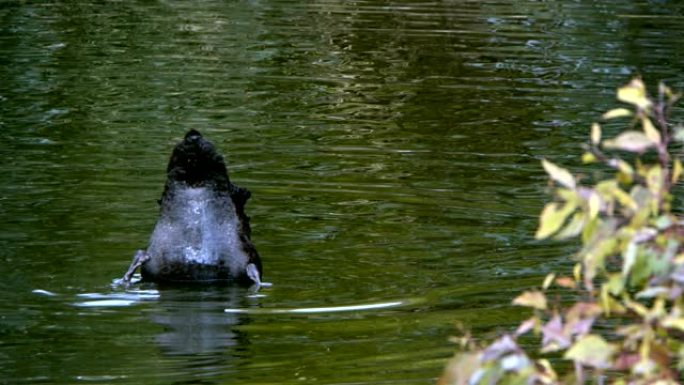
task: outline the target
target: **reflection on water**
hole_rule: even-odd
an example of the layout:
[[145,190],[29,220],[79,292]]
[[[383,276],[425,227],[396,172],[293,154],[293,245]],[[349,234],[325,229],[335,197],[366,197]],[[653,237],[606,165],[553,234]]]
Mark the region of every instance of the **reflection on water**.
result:
[[[556,269],[572,246],[538,243],[531,238],[545,196],[541,156],[566,165],[578,152],[577,143],[585,138],[588,124],[613,104],[614,89],[635,73],[643,73],[650,85],[663,78],[675,89],[684,89],[681,77],[684,4],[674,1],[396,1],[261,1],[149,2],[8,2],[0,6],[0,148],[4,163],[0,194],[0,259],[5,267],[0,284],[0,377],[12,383],[164,383],[175,382],[256,383],[321,382],[326,383],[431,382],[454,349],[447,341],[455,322],[484,332],[507,327],[520,316],[507,305],[514,292],[537,284],[550,269]],[[253,191],[247,210],[252,220],[254,242],[264,261],[264,278],[274,286],[255,294],[246,290],[139,287],[130,291],[108,286],[113,278],[122,276],[135,250],[145,247],[155,220],[169,151],[189,128],[198,129],[226,155],[232,181]]]
[[223,309],[228,306],[233,307],[246,306],[245,289],[237,288],[223,288],[209,291],[166,290],[162,291],[158,308],[150,316],[152,321],[164,327],[164,331],[155,337],[155,341],[164,353],[176,355],[211,354],[228,354],[239,345],[248,343],[248,338],[246,334],[237,332],[235,327],[246,321],[245,316],[224,314]]
[[[140,305],[150,301],[155,301],[155,308],[149,317],[151,321],[163,327],[164,331],[155,336],[155,343],[167,354],[176,355],[209,354],[225,352],[239,343],[239,335],[232,330],[246,317],[235,315],[239,312],[225,312],[226,308],[237,309],[245,313],[249,307],[258,304],[257,299],[265,296],[250,295],[247,289],[236,287],[195,287],[190,286],[182,288],[140,289],[129,289],[123,292],[116,291],[111,293],[86,293],[76,295],[78,301],[73,304],[80,308],[102,309]],[[48,294],[43,290],[33,290],[34,294],[57,295],[53,293]]]

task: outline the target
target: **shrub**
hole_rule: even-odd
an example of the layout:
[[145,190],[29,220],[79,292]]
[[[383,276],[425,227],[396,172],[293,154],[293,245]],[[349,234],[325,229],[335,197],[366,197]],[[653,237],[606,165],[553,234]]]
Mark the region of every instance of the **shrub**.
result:
[[[661,83],[655,98],[649,96],[641,79],[636,78],[617,90],[617,98],[632,108],[617,107],[603,114],[601,121],[613,124],[625,120],[627,128],[613,138],[603,139],[601,124],[593,123],[582,159],[596,180],[576,175],[547,160],[542,160],[543,167],[554,184],[554,199],[542,209],[536,239],[553,238],[557,239],[580,238],[581,246],[573,258],[576,262],[572,273],[547,275],[540,288],[526,291],[513,300],[513,304],[531,309],[532,315],[514,331],[485,346],[478,346],[471,337],[457,338],[463,348],[447,365],[439,384],[549,384],[594,382],[620,384],[676,384],[684,368],[684,220],[672,212],[672,190],[682,175],[682,162],[670,151],[684,141],[684,128],[668,124],[670,109],[680,96]],[[519,341],[522,336],[539,344],[539,351],[532,355],[524,351]],[[550,290],[561,290],[567,301],[550,300]]]

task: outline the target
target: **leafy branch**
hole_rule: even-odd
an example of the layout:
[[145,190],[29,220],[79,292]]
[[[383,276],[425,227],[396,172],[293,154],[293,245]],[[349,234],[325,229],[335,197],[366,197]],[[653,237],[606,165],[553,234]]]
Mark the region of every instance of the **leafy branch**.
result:
[[[562,239],[580,237],[581,248],[573,258],[576,262],[571,274],[548,274],[540,288],[524,292],[513,300],[514,305],[532,308],[532,315],[513,332],[505,335],[488,345],[478,348],[470,336],[459,339],[464,349],[451,360],[440,380],[440,384],[582,384],[592,377],[596,383],[631,384],[678,384],[684,367],[684,220],[671,212],[672,189],[682,176],[682,162],[671,152],[671,147],[684,141],[684,128],[669,125],[670,110],[680,96],[663,84],[659,84],[657,97],[650,98],[642,79],[636,78],[617,90],[617,99],[633,107],[611,109],[602,115],[602,121],[628,118],[627,129],[613,138],[603,139],[601,123],[593,123],[582,160],[586,164],[596,164],[609,169],[610,177],[586,185],[568,170],[544,159],[541,165],[556,185],[553,201],[545,205],[535,237]],[[552,288],[567,291],[577,299],[569,306],[550,302],[547,295]],[[529,335],[540,340],[539,350],[534,359],[519,346],[518,337]],[[560,356],[573,364],[564,373],[555,370],[548,355]]]

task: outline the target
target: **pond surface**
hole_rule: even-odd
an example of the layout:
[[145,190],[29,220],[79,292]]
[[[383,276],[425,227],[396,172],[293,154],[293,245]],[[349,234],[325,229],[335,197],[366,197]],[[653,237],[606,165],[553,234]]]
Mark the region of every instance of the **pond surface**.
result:
[[[537,215],[548,196],[540,159],[546,156],[561,164],[575,164],[591,121],[614,105],[614,89],[639,72],[652,87],[661,78],[676,89],[684,89],[684,5],[677,1],[329,1],[167,1],[101,2],[8,1],[0,3],[0,152],[3,162],[0,197],[0,383],[214,384],[319,383],[327,384],[432,383],[455,348],[447,338],[457,332],[456,324],[486,335],[509,327],[526,314],[508,306],[513,294],[540,283],[547,271],[566,268],[573,245],[533,241]],[[199,130],[225,154],[233,182],[253,192],[247,211],[252,218],[253,240],[262,257],[269,287],[256,292],[241,288],[169,288],[141,284],[126,290],[111,285],[125,271],[136,249],[145,247],[155,222],[170,150],[190,127]]]

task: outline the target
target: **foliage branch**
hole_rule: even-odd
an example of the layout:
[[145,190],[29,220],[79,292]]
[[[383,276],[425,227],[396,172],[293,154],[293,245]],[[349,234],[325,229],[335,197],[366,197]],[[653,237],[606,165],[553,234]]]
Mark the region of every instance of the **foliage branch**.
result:
[[[542,165],[554,184],[554,200],[543,208],[535,238],[569,239],[577,236],[581,241],[581,248],[573,258],[576,262],[572,274],[548,274],[540,288],[526,291],[513,300],[514,305],[530,308],[533,314],[513,332],[502,336],[487,346],[479,346],[471,336],[456,338],[463,348],[447,365],[439,384],[473,385],[514,384],[582,384],[587,382],[619,384],[678,384],[684,376],[684,220],[672,212],[672,190],[682,175],[682,164],[671,148],[684,142],[684,127],[668,124],[670,109],[680,96],[661,83],[656,98],[649,97],[642,79],[636,78],[617,90],[617,99],[633,108],[615,108],[602,115],[601,121],[628,120],[627,129],[612,138],[603,139],[601,124],[593,123],[582,159],[583,163],[598,165],[609,178],[598,178],[594,184],[547,160],[542,160]],[[541,343],[533,357],[523,350],[519,341],[521,335]],[[564,304],[557,300],[551,301],[553,290],[574,298]]]

